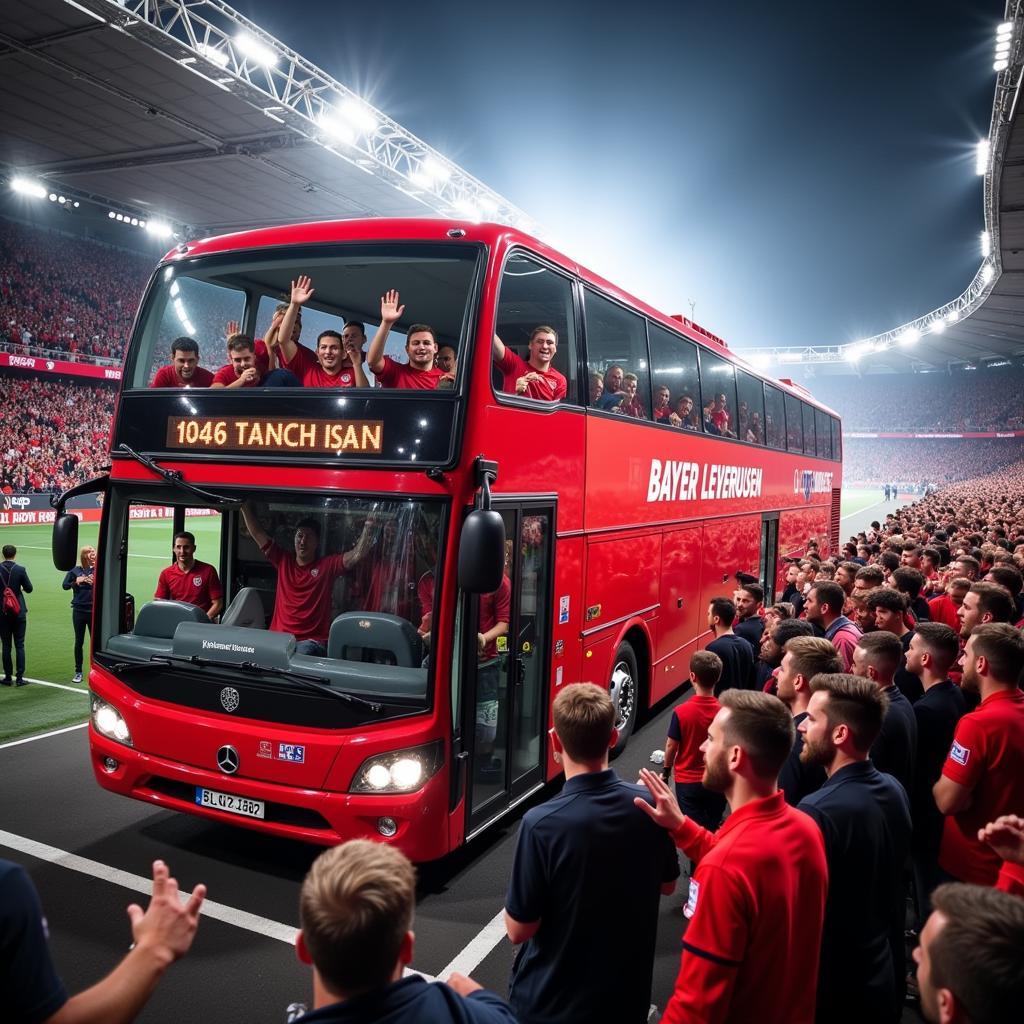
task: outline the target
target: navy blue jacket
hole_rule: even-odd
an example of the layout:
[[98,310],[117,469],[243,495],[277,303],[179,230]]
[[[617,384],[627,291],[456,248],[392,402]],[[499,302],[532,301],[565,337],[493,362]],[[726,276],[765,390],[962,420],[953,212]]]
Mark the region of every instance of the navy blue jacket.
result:
[[10,586],[18,598],[21,609],[19,618],[24,618],[27,614],[27,606],[24,595],[34,590],[24,567],[12,561],[6,560],[0,563],[0,593],[3,587]]
[[755,679],[755,650],[747,639],[733,633],[720,636],[708,643],[706,649],[718,655],[723,663],[722,675],[714,691],[716,697],[729,688],[749,689],[753,688]]
[[516,1020],[507,1004],[493,993],[483,990],[464,998],[440,982],[428,983],[420,975],[410,975],[377,991],[360,995],[309,1012],[298,1019],[297,1024],[516,1024]]
[[887,1022],[898,1018],[897,993],[902,992],[904,956],[904,871],[909,857],[911,830],[909,799],[901,786],[867,760],[843,767],[826,780],[820,789],[804,798],[798,806],[816,820],[824,836],[829,879],[819,974],[817,1020],[823,1024],[862,1024],[866,1021]]
[[93,602],[93,584],[75,584],[75,579],[84,576],[89,576],[94,573],[95,569],[86,569],[79,565],[75,567],[66,574],[62,584],[63,589],[72,591],[71,609],[84,613],[91,613]]
[[917,723],[914,715],[913,706],[894,684],[883,691],[889,699],[889,705],[883,721],[881,731],[870,751],[871,760],[879,772],[891,775],[899,781],[908,795],[912,793],[917,755]]

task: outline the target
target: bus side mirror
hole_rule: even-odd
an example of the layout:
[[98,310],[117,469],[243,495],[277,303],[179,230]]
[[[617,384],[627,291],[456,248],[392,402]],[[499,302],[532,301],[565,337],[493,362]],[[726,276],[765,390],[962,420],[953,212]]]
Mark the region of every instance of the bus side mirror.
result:
[[505,535],[504,521],[499,513],[493,510],[475,509],[469,514],[463,526],[459,550],[458,577],[460,588],[467,593],[486,594],[495,592],[501,584],[504,569]]
[[79,562],[78,539],[79,518],[75,515],[61,512],[56,517],[53,524],[52,537],[52,558],[56,569],[66,572],[74,568]]

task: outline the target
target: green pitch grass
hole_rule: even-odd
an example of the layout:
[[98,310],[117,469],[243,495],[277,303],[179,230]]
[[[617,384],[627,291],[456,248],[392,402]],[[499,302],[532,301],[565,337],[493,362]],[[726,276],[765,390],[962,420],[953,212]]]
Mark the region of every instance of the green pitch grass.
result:
[[[0,742],[84,722],[88,715],[87,684],[71,684],[74,671],[71,592],[62,590],[63,574],[54,568],[51,555],[51,526],[47,525],[6,527],[0,530],[0,542],[17,547],[16,560],[26,568],[34,589],[26,598],[29,610],[26,638],[26,678],[56,684],[67,689],[36,683],[20,688],[0,687]],[[130,526],[128,587],[139,606],[153,595],[159,571],[170,562],[172,520],[134,520]],[[220,525],[218,517],[189,517],[185,527],[197,536],[198,557],[216,558]],[[79,546],[97,543],[98,523],[80,523]],[[88,634],[85,658],[86,674],[88,669]]]

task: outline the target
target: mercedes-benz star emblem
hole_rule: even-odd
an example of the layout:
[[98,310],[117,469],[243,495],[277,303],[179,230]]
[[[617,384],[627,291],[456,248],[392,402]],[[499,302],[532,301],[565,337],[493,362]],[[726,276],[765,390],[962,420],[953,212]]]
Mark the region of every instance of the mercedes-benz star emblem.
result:
[[238,691],[232,687],[224,687],[220,692],[220,702],[225,710],[230,713],[238,709],[240,702],[240,696]]
[[240,764],[238,754],[235,748],[229,745],[220,747],[217,753],[217,764],[219,769],[226,774],[233,774],[237,772]]

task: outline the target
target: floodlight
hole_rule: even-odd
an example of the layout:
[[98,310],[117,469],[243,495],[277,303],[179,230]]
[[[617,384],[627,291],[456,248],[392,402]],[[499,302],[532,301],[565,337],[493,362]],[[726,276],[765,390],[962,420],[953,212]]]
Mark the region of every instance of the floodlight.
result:
[[467,198],[463,198],[456,201],[455,206],[460,215],[466,219],[472,221],[479,221],[481,218],[481,212],[478,206],[473,200]]
[[988,230],[981,231],[980,240],[981,250],[983,258],[987,258],[990,254],[991,250],[991,239]]
[[123,222],[125,218],[122,214],[118,213],[116,215],[116,220],[119,222]]
[[248,34],[241,34],[235,37],[235,43],[240,51],[253,62],[266,67],[271,67],[277,64],[278,54],[261,42]]
[[378,119],[367,105],[356,97],[349,97],[341,105],[339,112],[344,119],[361,132],[368,134],[376,130],[379,125]]
[[428,178],[439,181],[445,181],[449,179],[451,175],[451,169],[432,156],[428,156],[421,165],[421,170]]
[[951,310],[947,315],[945,319],[948,324],[954,324],[959,321],[960,315],[959,311],[955,310]]
[[898,340],[901,345],[912,345],[917,343],[921,336],[921,331],[914,327],[909,327],[898,336]]
[[170,225],[164,222],[150,220],[145,225],[145,230],[150,234],[157,238],[166,238],[170,237],[172,233],[172,229]]
[[930,326],[931,333],[940,334],[944,332],[946,324],[942,319],[938,317],[931,321]]
[[111,219],[115,219],[117,215],[115,211],[108,211],[108,217]]
[[230,56],[228,52],[206,43],[201,43],[196,48],[200,54],[212,63],[220,67],[226,67],[230,60]]
[[983,266],[981,273],[982,281],[987,284],[991,281],[994,275],[994,270],[991,264],[987,263]]
[[72,205],[73,205],[73,207],[77,209],[80,205],[79,201],[74,201]]
[[996,56],[1004,55],[1009,52],[1012,44],[1011,40],[1007,36],[1007,38],[1000,40],[996,43],[995,50]]
[[62,205],[67,203],[66,197],[62,195],[58,197],[58,203]]
[[[993,64],[993,71],[1000,72],[1006,69],[1010,65],[1007,59],[997,59]],[[983,171],[978,173],[984,173]]]
[[36,198],[45,198],[47,195],[47,190],[40,184],[29,179],[20,177],[16,177],[11,180],[10,185],[13,191]]
[[318,125],[327,135],[336,140],[348,144],[354,143],[355,133],[352,127],[342,121],[335,115],[325,110],[318,118]]
[[57,194],[52,192],[48,194],[49,201],[54,202],[57,200]]
[[976,154],[976,173],[983,175],[987,172],[989,158],[989,140],[986,138],[981,140],[977,143]]
[[1013,32],[1014,24],[1012,21],[1006,21],[997,26],[997,35]]

